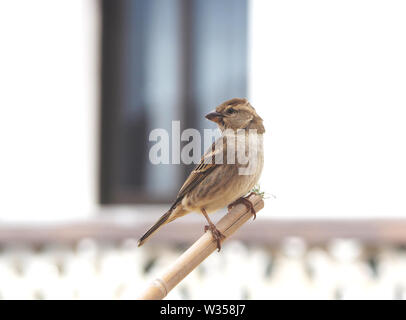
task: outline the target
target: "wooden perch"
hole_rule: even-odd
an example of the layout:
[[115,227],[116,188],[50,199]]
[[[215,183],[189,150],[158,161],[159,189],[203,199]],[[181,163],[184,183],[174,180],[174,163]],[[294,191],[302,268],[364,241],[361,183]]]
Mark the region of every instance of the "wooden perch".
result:
[[[213,252],[217,249],[216,242],[213,238],[210,231],[206,231],[196,242],[175,261],[161,277],[155,279],[141,296],[139,300],[158,300],[162,299],[181,281]],[[243,204],[239,204],[234,207],[218,222],[216,226],[225,236],[224,242],[227,239],[238,229],[253,216],[250,209]],[[260,195],[252,194],[247,198],[253,205],[256,212],[260,211],[264,206],[263,200]]]

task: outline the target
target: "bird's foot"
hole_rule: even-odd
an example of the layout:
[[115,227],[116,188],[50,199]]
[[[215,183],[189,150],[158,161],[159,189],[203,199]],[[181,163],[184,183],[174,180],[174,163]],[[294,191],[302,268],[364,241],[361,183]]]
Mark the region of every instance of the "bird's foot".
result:
[[228,204],[228,209],[230,212],[231,208],[232,208],[238,204],[242,203],[243,204],[249,209],[253,215],[253,220],[257,219],[256,218],[256,212],[252,203],[252,202],[247,199],[248,198],[253,194],[255,193],[253,192],[252,192],[246,197],[242,197],[238,199],[229,205]]
[[225,236],[218,230],[214,224],[209,224],[204,227],[204,231],[210,230],[210,233],[211,231],[213,237],[216,241],[218,250],[219,252],[221,249],[221,240],[225,238]]

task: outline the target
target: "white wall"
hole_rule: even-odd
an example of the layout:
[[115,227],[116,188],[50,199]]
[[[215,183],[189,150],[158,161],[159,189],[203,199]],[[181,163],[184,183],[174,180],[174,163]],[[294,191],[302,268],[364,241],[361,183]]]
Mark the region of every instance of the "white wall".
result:
[[95,168],[97,105],[97,55],[98,29],[97,2],[92,0],[1,0],[0,6],[0,221],[48,221],[72,219],[91,215],[95,205],[96,168]]
[[336,1],[314,0],[309,1],[291,0],[276,1],[262,0],[251,0],[250,12],[251,24],[250,34],[252,49],[250,53],[251,76],[250,81],[250,96],[253,104],[264,118],[267,130],[266,165],[262,180],[262,185],[266,192],[276,195],[276,199],[268,201],[267,216],[276,217],[406,217],[406,211],[406,29],[406,2],[389,0],[346,0]]

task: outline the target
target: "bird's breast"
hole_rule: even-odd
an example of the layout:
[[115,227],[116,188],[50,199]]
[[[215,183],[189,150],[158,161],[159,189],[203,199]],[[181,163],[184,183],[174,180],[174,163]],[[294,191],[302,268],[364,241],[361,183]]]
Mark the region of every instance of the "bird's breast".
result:
[[249,136],[244,142],[245,151],[244,152],[245,157],[237,158],[235,164],[226,164],[220,165],[212,172],[189,194],[183,199],[182,204],[187,207],[190,211],[198,211],[201,207],[205,208],[207,212],[215,211],[228,205],[249,192],[259,180],[263,167],[264,162],[263,155],[263,144],[262,135]]

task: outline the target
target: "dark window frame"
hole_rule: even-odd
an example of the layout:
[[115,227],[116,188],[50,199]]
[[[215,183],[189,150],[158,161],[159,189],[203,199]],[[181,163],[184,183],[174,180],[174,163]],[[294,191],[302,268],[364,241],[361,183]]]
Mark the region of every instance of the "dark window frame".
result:
[[[166,203],[172,201],[176,194],[175,190],[180,187],[194,165],[182,165],[172,168],[177,171],[177,181],[169,183],[176,184],[171,194],[157,195],[146,191],[145,182],[148,178],[142,163],[149,156],[146,146],[148,142],[148,104],[141,98],[131,103],[145,112],[137,115],[140,119],[134,122],[130,119],[129,124],[123,125],[123,113],[128,105],[128,91],[133,90],[136,94],[143,91],[145,52],[144,46],[149,36],[144,30],[151,26],[144,20],[144,13],[148,14],[148,10],[156,10],[160,0],[120,0],[114,1],[102,0],[100,10],[102,18],[101,29],[100,138],[99,169],[99,204]],[[178,78],[181,89],[178,109],[181,119],[181,130],[188,128],[202,129],[201,119],[203,111],[209,111],[218,103],[235,96],[247,96],[247,18],[247,0],[225,0],[221,2],[214,0],[176,0],[179,18],[179,38],[181,42],[178,59],[182,61]],[[211,54],[206,52],[205,41],[219,48],[219,60],[225,65],[210,71],[209,76],[217,75],[223,78],[224,87],[218,89],[221,93],[205,102],[201,98],[211,94],[213,90],[202,78],[197,69],[207,63],[207,56]],[[227,61],[227,44],[234,52],[238,52],[234,58]],[[134,67],[128,72],[130,59],[137,59]],[[137,39],[127,44],[129,36]],[[213,24],[214,15],[220,22]],[[123,179],[130,179],[126,185],[122,183]],[[233,81],[240,76],[243,81]],[[131,84],[126,81],[132,75]],[[128,137],[137,137],[134,142]],[[135,27],[136,33],[129,34]],[[133,6],[131,13],[128,6]],[[241,12],[246,14],[241,18]],[[134,58],[134,51],[138,56]]]

